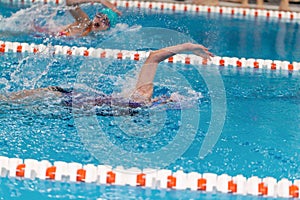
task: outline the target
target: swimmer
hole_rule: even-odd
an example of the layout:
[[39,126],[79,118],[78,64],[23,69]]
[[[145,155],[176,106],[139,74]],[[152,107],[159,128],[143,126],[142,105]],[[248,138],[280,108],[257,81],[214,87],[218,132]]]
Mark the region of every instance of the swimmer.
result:
[[63,106],[89,107],[92,106],[112,106],[132,108],[145,107],[149,107],[157,102],[166,103],[174,101],[178,98],[178,93],[173,93],[169,98],[163,97],[152,98],[153,94],[153,82],[157,69],[159,63],[164,60],[179,53],[188,51],[205,59],[210,59],[213,55],[207,48],[198,44],[188,43],[184,43],[175,46],[171,46],[154,51],[152,51],[144,63],[139,74],[135,88],[128,98],[116,97],[102,93],[95,97],[89,97],[85,94],[79,94],[74,91],[65,89],[58,86],[52,86],[45,88],[41,88],[30,90],[24,90],[17,92],[15,92],[0,96],[0,99],[5,102],[19,103],[32,102],[32,100],[41,100],[56,97],[60,99]]
[[[107,0],[66,0],[66,4],[69,6],[74,6],[69,11],[76,21],[66,27],[62,28],[63,29],[54,35],[59,36],[79,36],[77,37],[87,36],[89,33],[94,32],[104,31],[116,25],[117,18],[122,15],[122,12],[117,9],[112,3]],[[101,3],[104,7],[100,12],[96,14],[92,21],[85,12],[80,8],[79,4],[83,4],[84,3]],[[41,32],[49,32],[42,28],[34,26],[35,30]]]

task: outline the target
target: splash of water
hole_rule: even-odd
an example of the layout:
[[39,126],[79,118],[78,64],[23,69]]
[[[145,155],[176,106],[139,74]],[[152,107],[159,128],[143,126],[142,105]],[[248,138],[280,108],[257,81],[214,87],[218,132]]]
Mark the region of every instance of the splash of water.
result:
[[62,19],[57,18],[57,13],[62,10],[63,10],[61,6],[54,7],[49,5],[43,5],[37,4],[30,7],[22,9],[14,13],[9,17],[6,18],[2,16],[0,16],[0,31],[5,32],[10,32],[14,33],[19,32],[28,32],[32,31],[36,29],[36,27],[43,27],[49,29],[54,29],[58,26],[56,25],[63,21]]

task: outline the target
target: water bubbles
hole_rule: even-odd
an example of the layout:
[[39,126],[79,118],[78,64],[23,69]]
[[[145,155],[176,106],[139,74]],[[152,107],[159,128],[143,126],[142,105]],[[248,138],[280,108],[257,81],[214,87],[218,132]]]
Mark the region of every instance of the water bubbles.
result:
[[0,91],[8,91],[10,87],[9,82],[6,78],[0,78]]

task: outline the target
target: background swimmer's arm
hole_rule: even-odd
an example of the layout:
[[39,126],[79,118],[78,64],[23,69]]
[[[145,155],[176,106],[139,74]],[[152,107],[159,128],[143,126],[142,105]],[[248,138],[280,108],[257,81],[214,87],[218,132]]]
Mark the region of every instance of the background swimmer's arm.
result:
[[67,5],[69,6],[81,4],[86,3],[100,3],[106,7],[109,8],[115,12],[119,15],[122,15],[122,12],[117,9],[110,1],[106,0],[66,0]]
[[70,9],[69,11],[76,21],[82,23],[88,23],[86,24],[90,23],[90,20],[87,14],[78,6],[76,6],[75,9]]
[[214,55],[210,52],[209,52],[207,48],[201,45],[197,44],[187,43],[183,43],[185,44],[181,44],[174,46],[167,47],[162,49],[151,52],[149,56],[143,65],[139,74],[138,80],[136,85],[135,90],[131,97],[136,101],[140,102],[141,101],[150,101],[152,96],[153,90],[153,82],[156,72],[158,64],[159,63],[164,60],[178,53],[186,51],[190,51],[194,53],[194,54],[202,57],[206,59],[210,59],[210,57]]

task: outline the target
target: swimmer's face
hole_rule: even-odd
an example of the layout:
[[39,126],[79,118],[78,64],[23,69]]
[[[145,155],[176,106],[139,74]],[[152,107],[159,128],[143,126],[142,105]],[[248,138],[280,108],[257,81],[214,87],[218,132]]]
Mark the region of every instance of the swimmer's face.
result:
[[95,32],[99,31],[103,31],[107,30],[110,26],[110,22],[108,18],[105,14],[99,13],[94,17],[93,22],[92,31],[96,31]]

